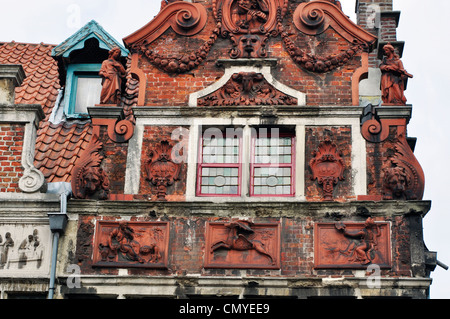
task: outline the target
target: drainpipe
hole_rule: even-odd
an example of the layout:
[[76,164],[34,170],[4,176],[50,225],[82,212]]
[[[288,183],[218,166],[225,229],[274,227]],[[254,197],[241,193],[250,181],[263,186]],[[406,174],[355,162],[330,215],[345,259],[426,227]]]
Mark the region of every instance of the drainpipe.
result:
[[57,183],[49,183],[47,193],[59,194],[60,198],[60,213],[48,213],[50,227],[53,237],[51,264],[50,282],[49,284],[48,299],[53,299],[54,294],[55,290],[56,270],[58,251],[59,239],[62,234],[64,234],[68,219],[67,210],[67,199],[71,196],[72,192],[70,183],[59,182]]

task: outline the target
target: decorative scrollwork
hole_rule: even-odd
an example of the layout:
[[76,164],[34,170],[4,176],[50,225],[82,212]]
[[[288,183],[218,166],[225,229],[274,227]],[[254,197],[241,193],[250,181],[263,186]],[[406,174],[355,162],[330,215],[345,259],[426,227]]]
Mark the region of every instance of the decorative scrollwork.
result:
[[127,141],[133,136],[134,132],[134,126],[132,122],[128,120],[120,120],[122,121],[118,121],[115,125],[109,125],[108,128],[108,135],[114,142],[119,143],[125,142]]
[[423,171],[418,161],[407,142],[405,134],[404,133],[399,135],[397,143],[395,145],[395,153],[388,161],[383,171],[384,175],[383,196],[384,200],[420,200],[423,198],[425,183],[425,179]]
[[165,56],[147,48],[148,43],[145,41],[138,47],[133,48],[135,51],[139,51],[149,59],[150,63],[159,69],[168,73],[186,73],[196,68],[205,60],[218,37],[220,30],[219,32],[219,26],[214,29],[208,40],[203,43],[198,49],[190,53],[186,53],[173,57]]
[[202,4],[179,1],[178,1],[165,5],[161,11],[152,21],[142,28],[124,39],[124,43],[129,47],[135,47],[139,48],[142,43],[150,44],[155,40],[169,28],[171,28],[178,34],[185,36],[191,36],[200,32],[205,26],[207,22],[207,13],[206,9]]
[[93,199],[106,200],[109,196],[109,180],[106,174],[100,166],[103,156],[99,155],[99,151],[103,145],[98,139],[98,135],[93,135],[92,139],[88,146],[81,156],[79,161],[75,166],[73,170],[72,185],[73,196],[78,199]]
[[325,15],[324,11],[319,8],[312,8],[312,10],[303,10],[299,16],[300,21],[306,26],[310,28],[318,29],[319,27],[323,28],[327,28],[326,22]]
[[22,164],[24,168],[24,172],[22,176],[19,181],[19,189],[26,193],[32,193],[40,191],[45,191],[46,187],[46,183],[45,178],[42,172],[34,167],[33,162],[33,156],[31,153],[23,154],[24,158],[22,161]]

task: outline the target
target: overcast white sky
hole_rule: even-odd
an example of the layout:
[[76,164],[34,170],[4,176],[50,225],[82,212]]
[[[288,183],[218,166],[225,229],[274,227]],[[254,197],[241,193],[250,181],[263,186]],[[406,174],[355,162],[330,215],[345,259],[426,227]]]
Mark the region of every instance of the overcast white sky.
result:
[[[446,105],[450,90],[450,63],[446,62],[450,44],[442,35],[447,35],[450,28],[450,1],[446,0],[394,0],[394,10],[402,11],[398,32],[398,40],[406,42],[403,60],[406,69],[415,76],[408,84],[406,95],[408,102],[413,105],[413,117],[408,128],[408,136],[419,138],[415,153],[425,172],[426,180],[426,188],[425,199],[433,201],[433,208],[424,221],[425,243],[431,251],[437,251],[439,260],[450,265],[450,213],[447,208],[449,195],[450,170],[445,165],[450,159],[450,144],[447,131],[450,114],[450,106]],[[109,33],[119,41],[148,23],[159,12],[160,0],[17,0],[15,1],[2,1],[2,17],[0,21],[0,42],[8,41],[57,44],[62,42],[91,20],[96,20]],[[450,271],[445,271],[438,267],[432,275],[434,280],[431,290],[431,297],[450,299]],[[355,0],[341,0],[345,13],[354,19]]]

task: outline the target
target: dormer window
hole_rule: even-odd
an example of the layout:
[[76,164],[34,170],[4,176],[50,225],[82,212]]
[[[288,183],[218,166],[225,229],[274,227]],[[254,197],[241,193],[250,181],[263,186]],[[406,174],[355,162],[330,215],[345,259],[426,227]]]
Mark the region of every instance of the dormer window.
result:
[[100,104],[102,88],[102,78],[99,73],[102,66],[102,62],[108,59],[108,54],[111,49],[117,47],[120,49],[120,63],[124,64],[124,57],[128,56],[128,51],[114,39],[99,25],[95,21],[91,21],[85,26],[53,50],[52,55],[58,62],[61,76],[60,81],[65,88],[64,97],[64,113],[66,118],[83,118],[88,117],[88,108]]
[[66,85],[65,100],[69,102],[65,106],[66,116],[82,116],[87,113],[87,107],[99,104],[100,100],[100,96],[102,88],[101,84],[102,80],[98,73],[102,64],[75,64],[69,66]]

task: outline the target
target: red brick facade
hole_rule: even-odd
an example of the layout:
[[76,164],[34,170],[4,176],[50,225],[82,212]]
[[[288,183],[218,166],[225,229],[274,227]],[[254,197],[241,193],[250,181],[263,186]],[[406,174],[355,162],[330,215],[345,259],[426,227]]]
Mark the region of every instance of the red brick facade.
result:
[[[232,295],[223,279],[252,280],[266,290],[265,279],[276,280],[277,291],[267,296],[313,297],[333,295],[334,285],[353,296],[425,297],[432,263],[424,260],[430,255],[423,242],[422,221],[431,204],[423,200],[424,174],[413,152],[413,143],[405,131],[412,110],[409,105],[370,105],[360,95],[360,83],[378,68],[383,57],[382,45],[392,41],[397,50],[404,48],[395,35],[399,16],[392,10],[392,1],[357,0],[358,25],[351,22],[335,1],[253,1],[251,11],[236,0],[211,0],[198,2],[174,1],[163,5],[160,13],[146,26],[123,40],[130,54],[119,62],[127,69],[120,105],[87,105],[88,114],[62,119],[60,124],[51,123],[47,115],[38,132],[34,163],[49,182],[70,182],[72,196],[67,207],[70,230],[60,246],[64,247],[60,263],[78,266],[88,284],[80,290],[61,288],[61,294],[77,294],[90,289],[99,294],[104,287],[94,284],[98,277],[113,288],[115,279],[130,279],[126,289],[133,289],[133,280],[159,280],[175,290],[171,293],[151,292],[151,296],[187,297],[193,288],[193,295],[206,295],[212,293],[196,286],[198,279],[212,280],[211,286]],[[0,193],[19,192],[18,182],[22,174],[23,125],[1,123],[0,128]],[[383,285],[367,293],[365,281],[371,275],[370,266],[379,267]],[[228,128],[239,132],[237,146],[233,137],[204,138],[209,128],[222,133]],[[261,130],[277,129],[285,140],[275,134],[262,136]],[[400,289],[395,280],[405,280]],[[202,193],[204,184],[212,189]],[[253,190],[261,186],[259,195]]]
[[24,134],[25,129],[24,125],[16,124],[0,124],[0,164],[1,168],[0,173],[0,192],[21,192],[18,183],[23,173],[22,162],[22,154]]

